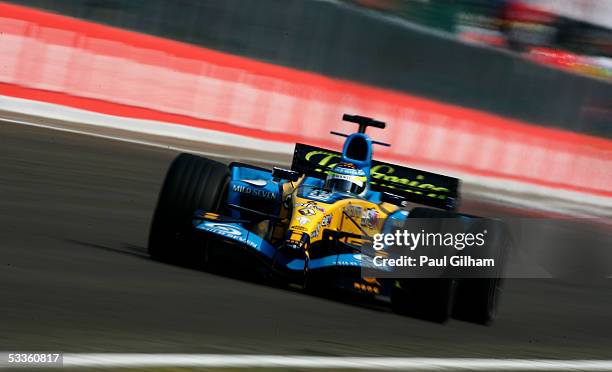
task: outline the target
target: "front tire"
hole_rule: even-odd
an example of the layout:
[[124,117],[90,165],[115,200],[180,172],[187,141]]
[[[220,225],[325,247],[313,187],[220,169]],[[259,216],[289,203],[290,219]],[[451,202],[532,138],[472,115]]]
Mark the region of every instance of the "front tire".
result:
[[214,212],[218,211],[222,203],[222,199],[225,194],[229,178],[227,166],[218,162],[191,154],[183,153],[174,160],[169,169],[160,192],[158,202],[153,216],[148,245],[149,254],[153,259],[166,262],[191,266],[201,266],[204,261],[204,248],[189,244],[189,231],[193,214],[198,209]]

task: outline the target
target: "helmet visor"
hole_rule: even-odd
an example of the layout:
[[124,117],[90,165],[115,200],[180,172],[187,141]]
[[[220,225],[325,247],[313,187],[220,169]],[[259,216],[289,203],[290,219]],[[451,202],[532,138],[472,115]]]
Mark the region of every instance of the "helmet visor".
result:
[[349,180],[336,178],[328,181],[328,187],[331,191],[336,192],[342,192],[347,193],[360,194],[365,188],[365,182],[356,182]]

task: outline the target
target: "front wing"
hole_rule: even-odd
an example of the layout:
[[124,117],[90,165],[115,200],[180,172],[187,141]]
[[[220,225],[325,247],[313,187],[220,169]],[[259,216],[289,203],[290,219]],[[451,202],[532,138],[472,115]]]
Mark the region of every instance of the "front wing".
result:
[[[275,247],[258,235],[245,228],[243,222],[216,216],[213,220],[197,217],[192,221],[196,233],[203,239],[212,239],[230,244],[221,249],[234,249],[233,256],[252,255],[258,258],[264,266],[273,272],[281,274],[290,278],[303,278],[305,274],[312,275],[322,274],[330,278],[330,286],[338,286],[361,290],[361,267],[367,265],[371,265],[372,257],[363,254],[347,253],[332,254],[311,259],[302,251],[286,247]],[[206,213],[196,213],[196,216],[204,216]]]

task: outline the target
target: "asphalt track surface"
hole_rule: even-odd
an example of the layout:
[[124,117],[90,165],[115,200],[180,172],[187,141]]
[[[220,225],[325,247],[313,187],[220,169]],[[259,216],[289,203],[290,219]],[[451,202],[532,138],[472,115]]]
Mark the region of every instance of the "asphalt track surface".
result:
[[[587,358],[612,358],[612,280],[581,284],[549,279],[514,279],[507,282],[497,322],[488,327],[452,321],[442,325],[398,316],[381,307],[347,304],[159,263],[149,259],[146,253],[146,242],[152,213],[165,171],[176,153],[167,150],[4,122],[0,122],[0,350],[57,350],[67,352],[142,352],[225,353],[448,357]],[[467,200],[467,208],[474,212],[497,213],[499,207]]]

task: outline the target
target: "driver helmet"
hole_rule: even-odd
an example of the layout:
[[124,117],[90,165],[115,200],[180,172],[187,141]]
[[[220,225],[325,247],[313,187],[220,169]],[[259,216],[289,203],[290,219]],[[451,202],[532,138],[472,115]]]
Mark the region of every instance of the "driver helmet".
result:
[[325,183],[325,188],[333,192],[339,192],[355,194],[360,196],[365,194],[367,187],[367,177],[365,172],[361,169],[357,168],[354,164],[346,162],[341,162],[332,168],[327,177]]

